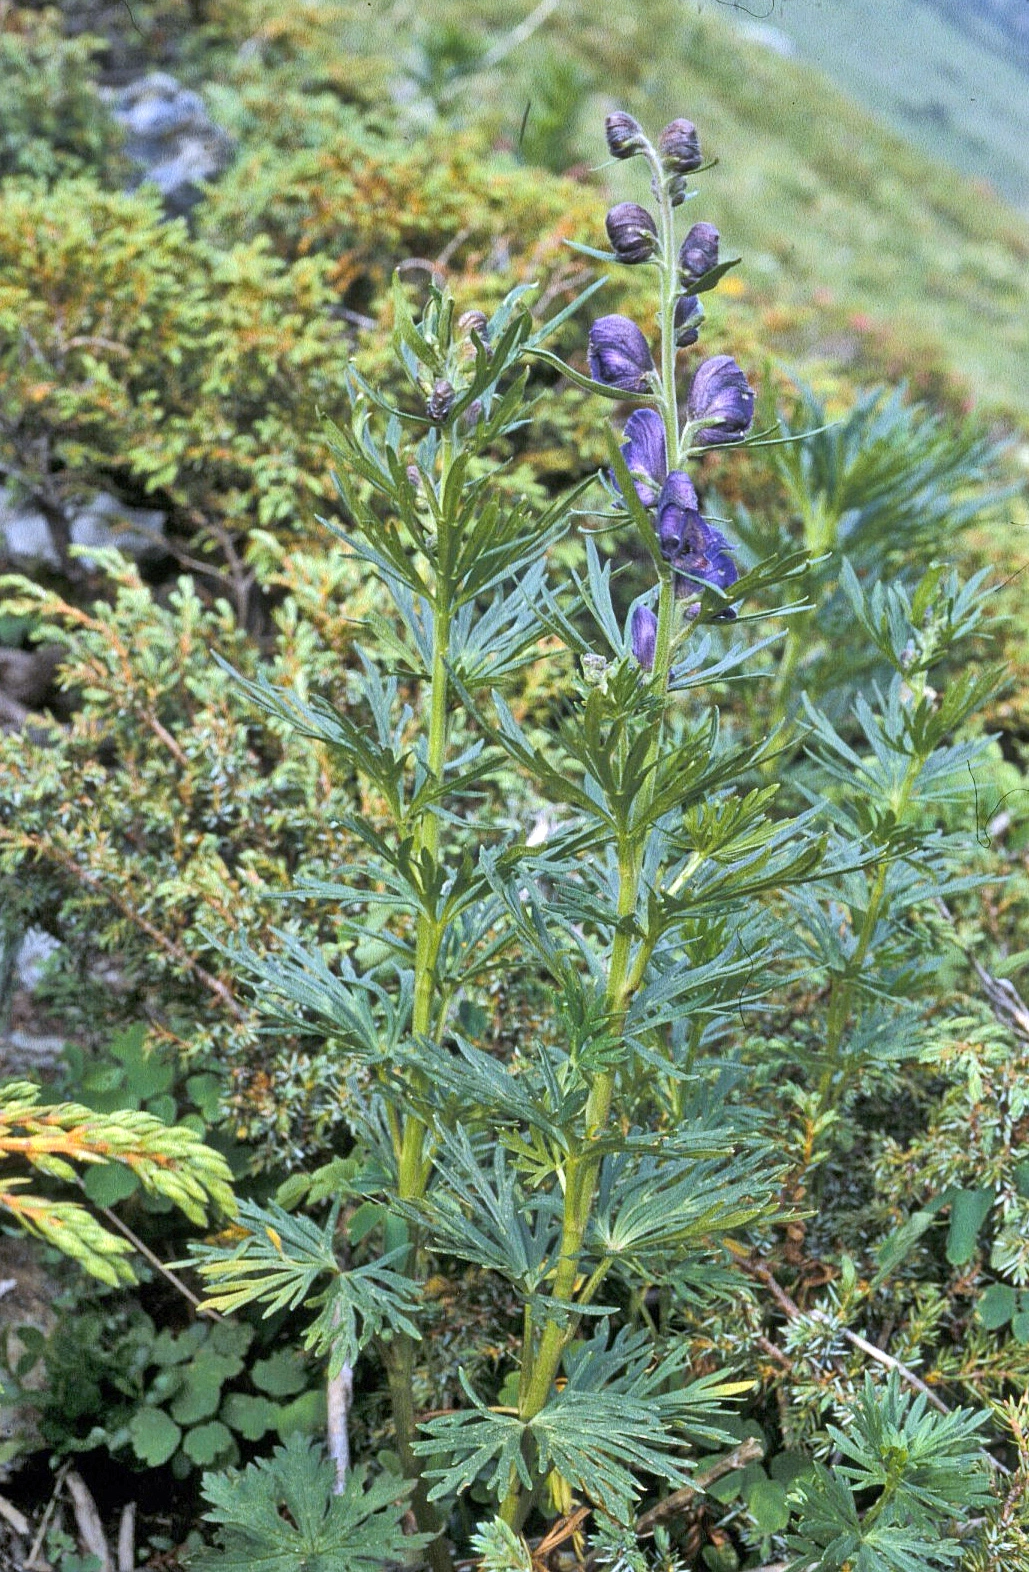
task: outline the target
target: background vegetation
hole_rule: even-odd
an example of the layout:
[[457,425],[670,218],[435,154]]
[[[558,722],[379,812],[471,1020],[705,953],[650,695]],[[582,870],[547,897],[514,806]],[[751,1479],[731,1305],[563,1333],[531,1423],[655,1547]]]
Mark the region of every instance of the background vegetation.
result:
[[[539,280],[543,305],[554,311],[595,275],[566,240],[596,244],[609,198],[629,195],[621,167],[602,167],[601,114],[622,106],[656,123],[689,112],[723,166],[707,179],[703,211],[745,262],[712,300],[705,345],[755,369],[764,419],[800,432],[845,415],[849,422],[804,448],[760,449],[702,473],[746,548],[842,542],[865,579],[916,578],[931,555],[990,570],[1000,622],[970,660],[1007,657],[1013,676],[974,724],[993,739],[943,814],[968,872],[986,880],[918,919],[943,958],[921,1051],[855,1076],[829,1121],[793,1058],[811,1000],[795,991],[749,1021],[742,1044],[764,1104],[783,1120],[788,1203],[819,1212],[783,1226],[767,1277],[695,1324],[696,1357],[739,1363],[760,1391],[738,1428],[761,1452],[720,1478],[687,1517],[675,1553],[718,1572],[772,1557],[790,1480],[869,1369],[868,1337],[951,1401],[988,1405],[1020,1490],[1022,1411],[1000,1412],[1029,1378],[1025,1107],[1029,761],[1024,498],[1029,231],[993,194],[968,187],[833,92],[816,72],[743,41],[706,9],[565,0],[532,35],[518,38],[525,7],[498,0],[467,10],[245,0],[137,0],[130,13],[77,0],[56,11],[0,8],[0,481],[49,522],[58,557],[8,585],[0,626],[0,678],[14,724],[0,743],[0,970],[12,1073],[25,1074],[17,1044],[51,1035],[67,1041],[45,1093],[106,1115],[135,1111],[203,1133],[252,1200],[322,1206],[310,1172],[345,1158],[348,1136],[337,1046],[259,1020],[223,946],[235,937],[270,948],[302,933],[334,965],[344,949],[325,905],[268,899],[354,856],[344,821],[356,783],[254,710],[211,657],[352,704],[355,628],[379,609],[374,593],[314,518],[333,507],[322,415],[341,419],[347,362],[389,390],[390,276],[445,275],[461,306],[491,310],[515,282]],[[244,1461],[324,1426],[325,1376],[287,1316],[219,1323],[194,1317],[193,1280],[171,1267],[199,1226],[122,1164],[86,1170],[75,1197],[132,1249],[136,1285],[90,1280],[43,1248],[11,1269],[26,1285],[46,1261],[35,1304],[12,1297],[4,1344],[8,1495],[32,1522],[15,1554],[25,1554],[61,1471],[93,1492],[112,1542],[127,1503],[138,1502],[137,1552],[156,1565],[198,1532],[201,1469]],[[156,67],[195,87],[236,142],[234,161],[185,222],[166,223],[157,193],[130,180],[120,135],[96,89]],[[840,719],[879,658],[840,588],[835,556],[808,587],[819,608],[790,661],[759,696],[724,695],[729,730],[793,715],[802,688]],[[418,1372],[425,1412],[457,1402],[459,1367],[503,1390],[509,1310],[489,1276],[449,1260],[430,1284],[440,1323]],[[567,386],[524,441],[511,435],[504,485],[542,504],[605,461],[606,408]],[[162,553],[139,562],[67,550],[72,510],[99,490],[167,515]],[[468,1004],[475,1030],[503,1057],[542,1016],[544,1001],[530,974]],[[360,1375],[351,1422],[356,1449],[390,1467],[393,1443],[375,1364]],[[58,1494],[40,1551],[69,1572],[83,1568],[81,1497]],[[33,927],[58,941],[32,991],[18,984],[13,958]],[[1015,1487],[996,1510],[1006,1567],[1023,1564]],[[545,714],[554,697],[543,678],[513,700],[520,718]],[[586,326],[572,322],[558,346],[581,364]],[[533,809],[512,781],[509,814],[530,824]],[[51,1171],[41,1193],[66,1199],[69,1175]],[[626,305],[617,277],[599,296],[607,312]],[[905,386],[892,404],[867,389]]]

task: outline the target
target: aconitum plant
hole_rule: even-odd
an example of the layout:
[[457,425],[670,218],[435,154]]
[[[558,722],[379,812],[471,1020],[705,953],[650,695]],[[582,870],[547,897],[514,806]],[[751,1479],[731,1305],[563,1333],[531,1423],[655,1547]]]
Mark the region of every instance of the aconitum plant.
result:
[[[530,1566],[525,1540],[560,1513],[601,1558],[639,1566],[648,1502],[657,1508],[732,1443],[724,1427],[755,1382],[701,1354],[697,1317],[752,1300],[740,1263],[758,1260],[781,1209],[785,1161],[746,1096],[737,1040],[752,1001],[784,979],[784,901],[807,890],[812,930],[844,879],[855,906],[869,865],[881,921],[889,906],[889,837],[818,828],[815,811],[773,814],[775,735],[724,739],[712,694],[770,644],[747,635],[805,563],[782,552],[741,572],[730,535],[701,508],[694,470],[701,454],[747,440],[755,405],[747,375],[729,355],[700,356],[701,300],[727,270],[713,226],[697,221],[680,240],[678,219],[702,160],[697,129],[678,118],[653,143],[626,113],[607,121],[609,151],[648,172],[651,204],[619,203],[608,215],[606,264],[647,270],[658,279],[657,321],[599,314],[588,331],[588,375],[557,358],[547,340],[603,287],[603,278],[546,324],[534,323],[523,286],[487,318],[433,286],[417,319],[399,280],[394,289],[394,346],[410,392],[396,405],[351,371],[352,421],[331,432],[343,518],[334,531],[382,587],[382,610],[360,629],[347,708],[261,681],[245,685],[255,701],[356,783],[348,829],[363,855],[302,895],[333,903],[339,936],[331,958],[285,934],[277,954],[238,953],[266,1014],[335,1044],[353,1144],[324,1170],[292,1180],[272,1206],[242,1205],[239,1235],[200,1251],[212,1306],[304,1310],[307,1346],[328,1358],[340,1507],[331,1511],[333,1565],[357,1567],[418,1554],[442,1572],[470,1537],[490,1568]],[[943,1565],[948,1514],[983,1494],[973,1423],[960,1417],[946,1429],[946,1477],[931,1474],[936,1416],[891,1388],[887,1425],[871,1384],[847,1440],[854,1469],[816,1472],[796,1496],[798,1567]],[[526,382],[538,361],[623,408],[604,472],[540,511],[502,486],[498,447],[531,418]],[[443,1402],[433,1389],[433,1340],[445,1313],[427,1288],[458,1263],[495,1288],[499,1366],[465,1367]],[[345,1472],[338,1400],[359,1360],[358,1381],[387,1384],[400,1478],[392,1489]],[[937,613],[925,662],[902,657],[890,716],[910,721],[920,759],[939,745],[924,675],[966,614]],[[615,554],[606,561],[587,533],[584,571],[551,569],[552,549],[585,513],[599,523]],[[650,580],[626,608],[613,577],[627,535],[643,545]],[[236,1560],[264,1544],[221,1485],[213,1494]],[[299,1448],[265,1471],[284,1499],[320,1466]],[[832,1096],[847,1054],[843,1023],[861,983],[851,976],[824,1075]],[[498,982],[511,1019],[506,1053],[485,1031]],[[861,1560],[865,1520],[873,1549],[894,1534],[907,1560]],[[547,670],[553,713],[525,702],[527,678]],[[882,639],[909,636],[912,605],[895,600]],[[407,1490],[419,1533],[404,1538],[393,1502]],[[909,1480],[900,1453],[910,1433],[921,1473]],[[846,1522],[846,1541],[825,1528],[834,1513]],[[913,802],[914,775],[890,824]],[[786,1530],[789,1508],[766,1531]]]

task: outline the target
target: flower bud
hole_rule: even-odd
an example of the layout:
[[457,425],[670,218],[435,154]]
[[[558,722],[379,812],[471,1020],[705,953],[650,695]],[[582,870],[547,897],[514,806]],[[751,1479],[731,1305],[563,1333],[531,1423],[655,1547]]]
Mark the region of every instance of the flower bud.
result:
[[676,345],[681,349],[696,343],[699,336],[700,325],[704,317],[703,307],[696,296],[685,294],[679,297],[676,303],[674,315],[674,336]]
[[653,670],[655,657],[658,626],[658,619],[650,608],[641,604],[636,607],[632,614],[630,631],[632,652],[642,669],[648,672]]
[[682,548],[692,521],[700,518],[697,493],[688,475],[682,471],[673,470],[667,476],[657,501],[657,513],[656,526],[660,549],[665,559],[671,561]]
[[629,319],[616,313],[596,319],[589,332],[588,359],[591,375],[594,380],[632,392],[645,391],[650,374],[655,370],[650,348],[639,327]]
[[630,158],[643,150],[646,141],[642,128],[634,117],[625,112],[618,111],[608,115],[605,120],[605,133],[609,150],[614,157],[621,159]]
[[606,692],[608,673],[608,662],[603,656],[590,652],[586,652],[580,657],[583,681],[586,686],[599,688]]
[[697,370],[690,388],[687,403],[688,418],[692,421],[714,420],[718,423],[695,432],[693,442],[697,445],[715,445],[735,441],[743,437],[752,423],[755,398],[743,372],[730,356],[722,355],[706,359]]
[[631,202],[622,202],[613,207],[606,216],[606,229],[613,249],[621,263],[636,264],[648,260],[657,248],[657,228],[653,216],[641,205]]
[[680,278],[684,287],[688,288],[718,264],[719,254],[719,232],[712,224],[701,221],[694,225],[683,240],[679,253]]
[[470,309],[462,314],[458,320],[458,327],[466,333],[470,335],[474,332],[484,344],[488,343],[488,319],[485,313],[477,309]]
[[674,208],[682,205],[686,199],[687,191],[685,177],[681,175],[672,175],[666,179],[666,190],[670,204]]
[[686,174],[698,168],[703,161],[696,129],[692,122],[683,118],[672,120],[662,131],[658,143],[658,148],[665,171],[670,174]]
[[408,482],[415,491],[420,490],[422,485],[422,477],[418,465],[414,463],[411,463],[406,466],[406,477]]
[[450,382],[445,379],[439,379],[434,384],[432,391],[427,400],[427,412],[430,419],[433,423],[439,425],[446,421],[452,410],[455,398],[455,391]]

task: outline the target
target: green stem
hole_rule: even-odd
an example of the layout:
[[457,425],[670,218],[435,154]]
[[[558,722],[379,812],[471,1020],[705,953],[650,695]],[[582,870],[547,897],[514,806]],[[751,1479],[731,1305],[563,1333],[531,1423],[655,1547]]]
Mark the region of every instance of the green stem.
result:
[[[841,1074],[841,1052],[844,1035],[851,1011],[855,989],[869,951],[885,898],[889,861],[885,853],[877,867],[869,899],[854,951],[842,971],[835,973],[832,980],[823,1052],[824,1063],[818,1089],[819,1098],[818,1111],[820,1116],[836,1107],[846,1087],[846,1077]],[[891,807],[898,824],[905,811],[924,761],[917,755],[911,759]]]
[[453,1564],[449,1549],[441,1534],[442,1525],[433,1503],[428,1500],[427,1486],[420,1474],[418,1461],[412,1449],[416,1431],[416,1416],[413,1393],[414,1347],[411,1338],[403,1335],[385,1347],[384,1354],[398,1454],[405,1477],[412,1481],[411,1506],[419,1531],[437,1536],[424,1553],[433,1572],[453,1572]]
[[[551,1298],[569,1307],[581,1278],[581,1260],[592,1211],[601,1159],[594,1149],[608,1122],[616,1084],[614,1071],[601,1071],[592,1081],[585,1110],[583,1142],[566,1164],[560,1255],[552,1283]],[[678,462],[679,430],[674,333],[674,314],[678,283],[673,210],[665,189],[660,163],[652,148],[648,156],[660,189],[661,283],[659,322],[661,337],[661,404],[670,469]],[[524,1343],[519,1412],[522,1421],[531,1421],[547,1404],[565,1349],[578,1327],[577,1317],[567,1308],[563,1315],[547,1318],[535,1347]],[[650,766],[639,802],[644,815],[654,795],[654,765],[660,751],[674,636],[674,582],[670,570],[662,571],[654,663],[649,681],[662,699],[661,723],[655,729],[647,759]],[[632,963],[632,938],[627,921],[618,925],[613,940],[605,997],[609,1031],[621,1033],[630,1001],[642,974]],[[617,916],[624,920],[635,916],[642,875],[642,848],[631,832],[619,843]],[[500,1508],[500,1518],[512,1528],[520,1528],[532,1506],[536,1492],[525,1493],[514,1470]],[[592,1297],[610,1263],[601,1263],[579,1293],[579,1304]]]
[[[398,1452],[406,1476],[414,1481],[411,1500],[419,1531],[440,1536],[442,1526],[421,1477],[413,1447],[417,1427],[413,1390],[415,1351],[411,1336],[399,1333],[393,1340],[386,1365]],[[450,608],[446,601],[446,588],[437,577],[433,610],[433,652],[428,702],[427,771],[432,780],[442,782],[447,750],[448,656],[450,629]],[[412,1031],[417,1036],[430,1036],[439,1007],[435,983],[435,969],[441,934],[435,915],[420,910],[416,926]],[[407,1202],[423,1196],[432,1166],[425,1152],[426,1126],[414,1115],[408,1117],[400,1134],[398,1157],[398,1198]],[[416,833],[416,851],[427,850],[435,861],[440,845],[440,821],[434,804],[421,814]],[[453,1563],[444,1539],[437,1537],[426,1553],[434,1572],[450,1572]],[[450,457],[449,445],[444,445],[441,486],[445,483]]]

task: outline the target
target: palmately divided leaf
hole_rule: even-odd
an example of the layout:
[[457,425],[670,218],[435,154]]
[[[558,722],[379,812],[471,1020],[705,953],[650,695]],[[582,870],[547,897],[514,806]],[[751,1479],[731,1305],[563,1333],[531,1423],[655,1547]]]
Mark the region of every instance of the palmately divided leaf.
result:
[[335,1470],[320,1448],[307,1438],[296,1434],[268,1458],[251,1464],[245,1470],[203,1475],[203,1493],[211,1505],[204,1519],[217,1526],[217,1546],[203,1551],[190,1562],[198,1572],[338,1572],[380,1572],[384,1564],[413,1561],[428,1542],[428,1536],[404,1534],[401,1524],[406,1508],[406,1484],[388,1475],[367,1484],[367,1471],[361,1468],[349,1473],[342,1494],[334,1494]]

